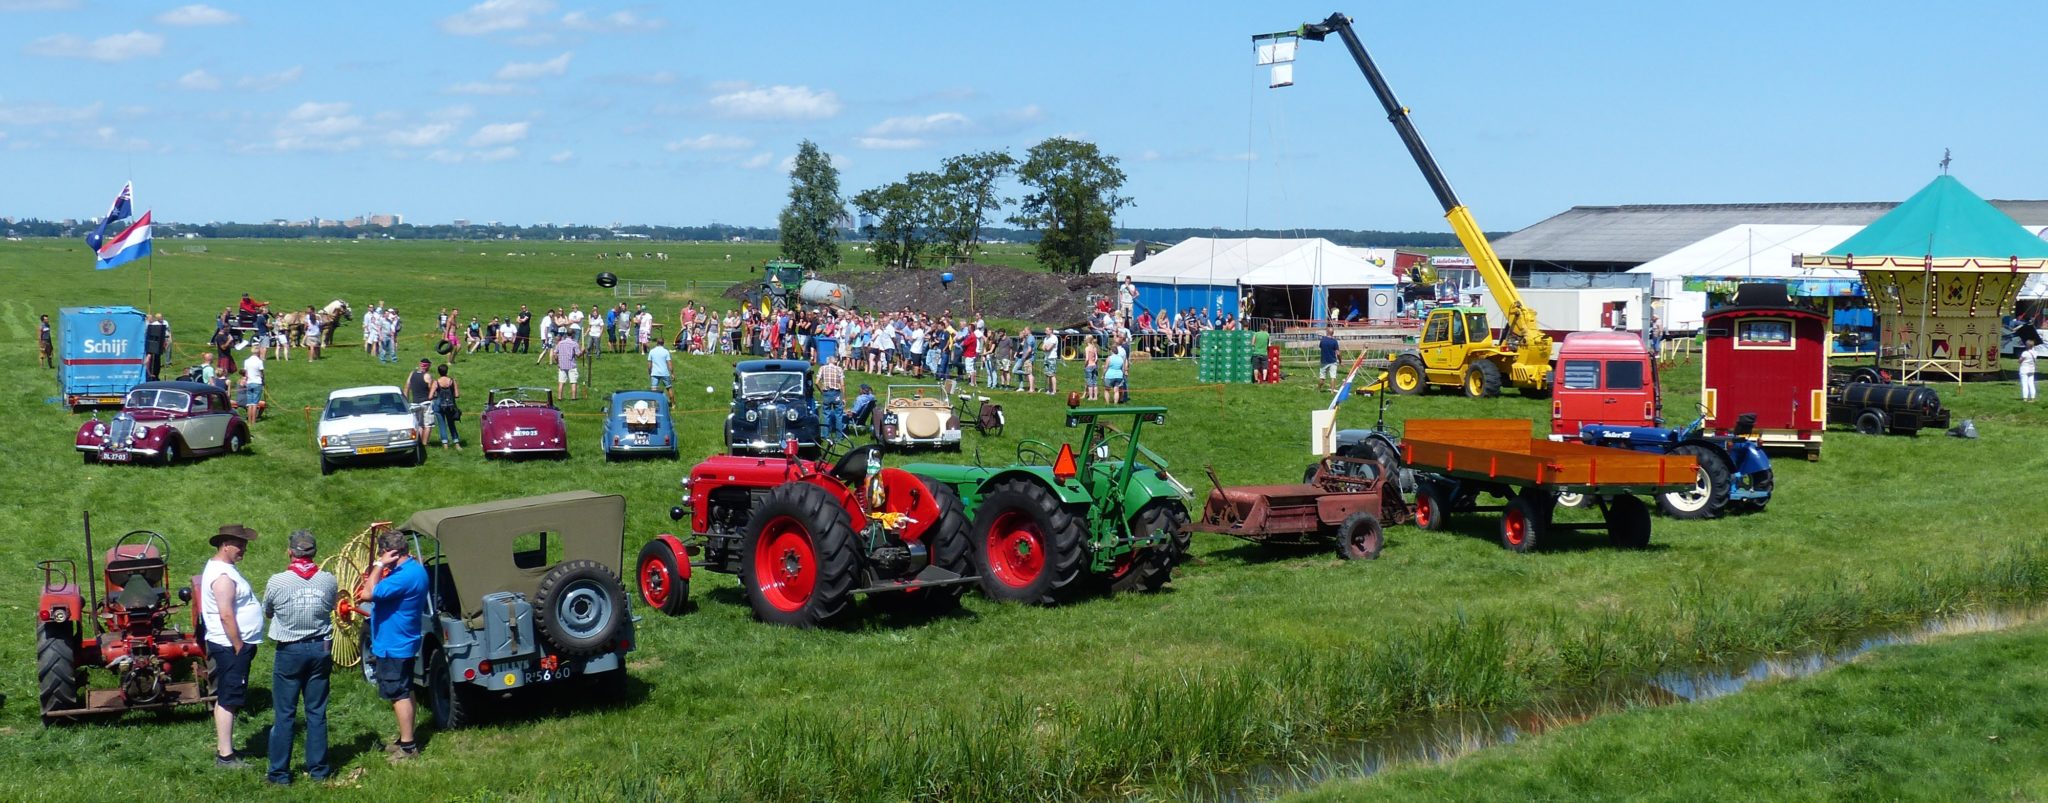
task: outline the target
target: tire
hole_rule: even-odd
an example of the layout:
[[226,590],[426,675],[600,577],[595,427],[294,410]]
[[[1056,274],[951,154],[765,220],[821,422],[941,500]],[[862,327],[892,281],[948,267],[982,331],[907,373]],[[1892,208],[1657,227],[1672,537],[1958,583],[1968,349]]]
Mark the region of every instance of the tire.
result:
[[1400,492],[1413,493],[1416,487],[1414,472],[1406,467],[1399,452],[1392,444],[1378,438],[1368,438],[1362,442],[1364,457],[1369,457],[1379,463],[1387,476],[1393,477]]
[[166,440],[164,449],[159,463],[164,466],[169,466],[183,459],[184,455],[184,447],[181,438],[173,436]]
[[1537,549],[1542,540],[1549,517],[1526,495],[1518,495],[1508,501],[1501,519],[1501,544],[1507,550],[1518,553],[1527,553]]
[[1865,435],[1884,435],[1890,430],[1890,418],[1884,411],[1872,408],[1863,410],[1858,413],[1854,423],[1856,431]]
[[1188,523],[1188,516],[1176,503],[1156,501],[1146,505],[1134,519],[1134,531],[1149,534],[1165,531],[1166,539],[1163,543],[1125,555],[1104,577],[1106,587],[1111,593],[1157,592],[1169,581],[1172,568],[1184,559],[1185,555],[1178,538]]
[[1418,528],[1425,531],[1440,531],[1446,528],[1449,511],[1448,500],[1444,492],[1433,482],[1418,482],[1414,495],[1414,505],[1415,523]]
[[80,452],[84,465],[93,465],[99,462],[96,452]]
[[1526,398],[1538,400],[1549,400],[1553,395],[1553,386],[1547,384],[1541,387],[1520,386],[1516,389],[1520,395]]
[[45,625],[37,637],[37,675],[41,711],[47,717],[50,712],[80,708],[81,692],[77,664],[77,647],[70,626]]
[[1578,492],[1560,491],[1555,494],[1556,505],[1568,508],[1583,508],[1588,506],[1591,500],[1583,493]]
[[423,442],[416,445],[410,464],[413,467],[423,466],[427,459],[427,454]]
[[226,440],[226,451],[230,454],[241,454],[248,448],[248,440],[247,435],[232,428]]
[[535,624],[542,637],[566,656],[594,655],[609,650],[628,615],[624,590],[620,580],[607,566],[592,560],[574,560],[561,563],[544,574],[537,585],[533,603]]
[[1339,557],[1344,560],[1372,560],[1378,557],[1383,545],[1383,530],[1377,517],[1368,512],[1355,512],[1348,516],[1337,530],[1336,547]]
[[806,483],[788,483],[772,489],[752,512],[743,534],[740,561],[740,581],[758,620],[800,627],[816,627],[830,624],[849,613],[859,566],[850,519],[837,500],[822,488]]
[[649,541],[640,552],[635,564],[638,593],[646,605],[670,616],[680,615],[685,611],[688,597],[688,580],[681,575],[679,557],[665,540],[657,538]]
[[1056,605],[1082,572],[1085,533],[1081,519],[1065,508],[1049,490],[1031,480],[1013,479],[997,484],[974,513],[973,545],[984,594],[995,600],[1037,605]]
[[454,680],[446,651],[436,645],[427,657],[425,693],[426,705],[439,729],[448,730],[463,728],[474,722],[474,700],[468,684],[459,684]]
[[[1768,493],[1774,491],[1774,474],[1772,470],[1767,469],[1757,473],[1750,478],[1750,490]],[[1767,498],[1750,500],[1749,503],[1754,510],[1761,511],[1767,507],[1769,499]]]
[[323,455],[319,459],[321,475],[326,476],[333,474],[337,467],[333,461]]
[[1312,482],[1316,474],[1319,464],[1313,463],[1305,468],[1302,480],[1302,484],[1308,484]]
[[1499,395],[1502,379],[1499,367],[1490,361],[1482,360],[1467,367],[1461,384],[1467,396],[1475,398],[1493,398]]
[[1682,445],[1669,452],[1674,456],[1683,455],[1695,457],[1699,465],[1695,486],[1691,489],[1661,493],[1656,496],[1657,507],[1664,515],[1678,519],[1703,519],[1717,517],[1725,511],[1733,485],[1733,470],[1723,456],[1706,447],[1697,445]]
[[1402,354],[1395,359],[1390,368],[1389,383],[1393,391],[1401,395],[1421,395],[1427,391],[1427,376],[1425,368],[1419,356],[1411,354]]
[[[930,478],[920,478],[940,509],[937,525],[928,529],[923,538],[932,565],[967,578],[975,573],[967,514],[957,492],[949,485]],[[903,598],[886,604],[928,615],[944,614],[958,608],[960,599],[967,589],[967,584],[921,588],[886,596]]]
[[1608,500],[1605,517],[1610,543],[1617,548],[1640,549],[1648,546],[1652,523],[1647,505],[1633,495],[1621,495]]

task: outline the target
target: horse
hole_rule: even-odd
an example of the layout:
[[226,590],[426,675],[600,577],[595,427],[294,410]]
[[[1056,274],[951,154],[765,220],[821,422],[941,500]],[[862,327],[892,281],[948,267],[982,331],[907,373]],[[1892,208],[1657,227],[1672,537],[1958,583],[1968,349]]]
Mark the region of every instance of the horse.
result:
[[353,320],[352,309],[346,301],[341,299],[335,299],[321,309],[323,329],[323,337],[325,345],[330,346],[334,345],[335,332],[341,322]]

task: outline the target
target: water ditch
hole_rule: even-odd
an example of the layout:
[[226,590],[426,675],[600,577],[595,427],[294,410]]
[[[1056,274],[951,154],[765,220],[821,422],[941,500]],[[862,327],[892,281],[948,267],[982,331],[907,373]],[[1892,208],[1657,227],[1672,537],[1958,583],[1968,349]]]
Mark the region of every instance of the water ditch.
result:
[[1634,708],[1701,702],[1737,693],[1757,683],[1808,677],[1885,646],[1922,643],[1947,636],[2002,631],[2048,618],[2048,608],[1972,612],[1928,619],[1916,627],[1865,632],[1837,640],[1833,646],[1790,654],[1761,656],[1694,669],[1672,671],[1549,697],[1529,706],[1509,711],[1463,711],[1424,715],[1368,737],[1336,741],[1237,772],[1215,775],[1188,791],[1193,799],[1231,803],[1266,800],[1318,787],[1327,781],[1366,778],[1392,768],[1443,763],[1488,747],[1509,744],[1547,731]]

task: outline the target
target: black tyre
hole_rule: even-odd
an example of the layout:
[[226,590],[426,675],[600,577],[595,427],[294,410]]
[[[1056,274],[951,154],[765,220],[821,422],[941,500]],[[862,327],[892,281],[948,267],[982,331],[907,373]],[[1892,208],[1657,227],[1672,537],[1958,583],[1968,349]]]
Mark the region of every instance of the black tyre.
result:
[[1517,388],[1518,393],[1526,398],[1541,400],[1547,400],[1551,398],[1553,394],[1553,386],[1547,384],[1541,387],[1521,386]]
[[423,441],[422,443],[416,445],[410,461],[410,466],[417,467],[422,465],[426,462],[427,454]]
[[248,436],[238,428],[231,426],[226,442],[226,451],[231,454],[238,454],[244,452],[248,446]]
[[[925,545],[929,552],[931,564],[964,577],[974,575],[974,560],[969,531],[969,520],[959,495],[951,486],[930,478],[921,478],[940,510],[937,523],[923,534]],[[928,587],[907,592],[914,599],[907,601],[924,613],[943,613],[956,609],[967,588],[966,583],[947,586]]]
[[1427,375],[1424,365],[1419,356],[1412,354],[1402,354],[1396,358],[1390,366],[1389,383],[1394,392],[1404,395],[1420,395],[1427,391]]
[[1406,467],[1398,450],[1389,442],[1376,437],[1365,439],[1356,449],[1362,446],[1363,456],[1369,457],[1379,463],[1386,475],[1392,477],[1401,491],[1405,493],[1413,493],[1416,486],[1414,472]]
[[1133,520],[1133,536],[1163,536],[1164,540],[1152,546],[1127,555],[1116,563],[1104,578],[1108,590],[1113,593],[1124,593],[1136,591],[1151,592],[1158,591],[1169,581],[1172,568],[1184,559],[1184,550],[1180,545],[1179,537],[1186,528],[1188,517],[1180,505],[1167,501],[1156,501],[1145,506]]
[[425,667],[425,686],[426,706],[432,715],[438,728],[446,730],[459,729],[472,724],[475,712],[472,688],[467,683],[459,683],[454,679],[447,652],[436,645],[428,655]]
[[1549,521],[1548,511],[1532,501],[1528,495],[1519,495],[1509,500],[1502,514],[1500,539],[1503,547],[1513,552],[1524,553],[1536,550],[1540,545]]
[[333,474],[337,467],[333,461],[323,455],[319,459],[321,475],[326,476]]
[[688,581],[681,572],[681,561],[667,541],[657,538],[648,542],[640,552],[635,564],[638,593],[645,604],[668,615],[679,615],[685,611],[688,597]]
[[1727,506],[1733,483],[1733,471],[1723,456],[1706,447],[1698,445],[1685,445],[1672,449],[1671,456],[1692,456],[1698,461],[1696,484],[1691,488],[1657,494],[1656,500],[1658,509],[1667,516],[1679,519],[1705,519],[1721,515]]
[[1030,480],[1012,479],[995,486],[976,511],[971,539],[984,593],[994,600],[1039,605],[1055,605],[1083,571],[1084,531],[1081,519],[1062,505],[1049,490]]
[[1493,398],[1499,395],[1502,379],[1499,367],[1490,361],[1481,360],[1467,367],[1461,382],[1464,392],[1468,397],[1481,398]]
[[535,623],[543,638],[564,654],[572,656],[593,655],[610,649],[627,616],[625,593],[620,579],[603,564],[590,560],[574,560],[561,563],[543,575],[537,586],[534,601]]
[[1555,505],[1570,508],[1581,508],[1588,507],[1591,503],[1591,499],[1582,492],[1566,491],[1561,491],[1555,494]]
[[1446,527],[1449,513],[1448,496],[1437,483],[1423,481],[1418,483],[1414,495],[1414,509],[1415,523],[1418,528],[1427,531],[1441,531]]
[[91,465],[98,463],[99,459],[96,452],[81,452],[81,456],[84,464]]
[[160,457],[160,464],[166,466],[171,465],[184,459],[184,444],[180,438],[173,436],[166,439],[164,447]]
[[41,710],[45,716],[54,711],[80,708],[81,688],[77,665],[77,645],[70,625],[44,625],[38,636],[37,647],[37,675]]
[[1856,416],[1854,424],[1857,432],[1866,435],[1884,435],[1890,430],[1890,417],[1884,411],[1876,409],[1865,409]]
[[1621,495],[1608,499],[1606,507],[1605,520],[1611,545],[1621,548],[1638,549],[1649,546],[1652,523],[1648,506],[1635,496]]
[[740,581],[757,618],[767,622],[802,627],[828,626],[850,611],[859,565],[853,532],[848,515],[833,496],[816,485],[798,482],[775,487],[753,511],[743,533],[740,562]]
[[1312,463],[1304,469],[1304,473],[1302,481],[1303,484],[1308,484],[1313,481],[1319,467],[1319,463]]
[[1378,557],[1383,545],[1383,530],[1377,517],[1368,512],[1355,512],[1348,516],[1338,528],[1336,548],[1341,560],[1372,560]]

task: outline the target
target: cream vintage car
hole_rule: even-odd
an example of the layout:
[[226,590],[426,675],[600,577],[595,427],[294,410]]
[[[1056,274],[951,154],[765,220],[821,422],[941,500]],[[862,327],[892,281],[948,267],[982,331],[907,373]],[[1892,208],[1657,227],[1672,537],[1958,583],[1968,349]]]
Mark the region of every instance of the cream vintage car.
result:
[[877,428],[878,440],[886,449],[904,450],[916,448],[960,449],[962,437],[958,412],[950,405],[940,385],[888,385],[886,398],[880,410],[880,422]]

